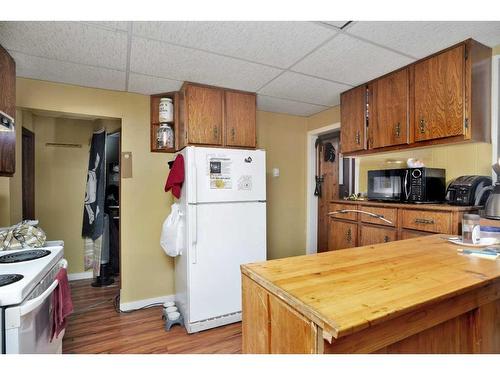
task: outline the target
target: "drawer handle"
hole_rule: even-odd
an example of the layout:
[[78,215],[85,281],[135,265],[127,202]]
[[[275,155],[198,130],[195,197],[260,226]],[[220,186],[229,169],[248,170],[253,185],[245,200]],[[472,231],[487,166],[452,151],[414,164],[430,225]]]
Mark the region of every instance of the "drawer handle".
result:
[[372,217],[377,218],[389,224],[394,225],[392,224],[394,223],[387,219],[385,219],[383,215],[376,214],[369,212],[361,210],[349,209],[351,210],[344,209],[342,210],[334,211],[327,214],[328,216],[332,216],[336,214],[346,214],[352,212],[358,213],[365,214]]
[[416,224],[433,224],[435,223],[433,219],[428,219],[416,218],[415,221]]

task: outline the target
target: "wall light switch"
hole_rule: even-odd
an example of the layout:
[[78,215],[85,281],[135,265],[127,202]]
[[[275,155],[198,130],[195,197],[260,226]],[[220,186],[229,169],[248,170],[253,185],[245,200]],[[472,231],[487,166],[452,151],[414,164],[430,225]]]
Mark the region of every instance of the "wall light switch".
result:
[[272,171],[272,176],[275,177],[279,177],[280,175],[280,169],[278,168],[273,168]]
[[121,155],[121,178],[132,178],[132,153],[130,152],[122,152]]

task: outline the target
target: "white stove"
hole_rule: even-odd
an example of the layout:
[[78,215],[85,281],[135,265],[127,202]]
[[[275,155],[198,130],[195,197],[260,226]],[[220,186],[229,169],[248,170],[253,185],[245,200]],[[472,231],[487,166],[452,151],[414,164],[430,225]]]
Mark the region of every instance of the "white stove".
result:
[[[48,241],[44,247],[0,252],[0,277],[7,285],[0,286],[0,328],[1,332],[0,353],[53,353],[62,351],[62,339],[64,332],[58,338],[50,342],[50,323],[51,295],[57,285],[55,277],[61,267],[66,268],[67,262],[63,259],[64,249],[64,241]],[[29,260],[25,259],[36,258]]]

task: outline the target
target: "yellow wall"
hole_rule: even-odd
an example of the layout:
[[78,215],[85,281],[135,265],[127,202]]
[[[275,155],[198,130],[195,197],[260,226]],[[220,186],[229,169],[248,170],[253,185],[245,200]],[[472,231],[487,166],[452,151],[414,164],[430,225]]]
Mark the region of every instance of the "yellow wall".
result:
[[[92,136],[94,124],[88,120],[57,118],[41,116],[33,116],[35,135],[35,208],[36,218],[40,221],[40,225],[45,231],[49,239],[63,239],[65,243],[65,257],[68,261],[70,274],[84,272],[84,242],[81,236],[86,180],[90,146],[89,142]],[[55,143],[70,143],[81,144],[81,148],[56,147],[46,146],[46,142]]]
[[423,149],[417,149],[409,151],[378,154],[370,156],[360,157],[359,186],[359,191],[363,193],[367,192],[367,171],[377,169],[386,169],[406,167],[406,163],[400,164],[389,164],[388,161],[393,161],[397,160],[406,162],[407,158],[415,158],[423,160],[426,167],[442,168],[446,169],[446,174],[447,184],[457,177],[463,175],[491,175],[491,162],[492,148],[491,144],[481,143],[473,143],[471,144],[464,144],[432,147]]
[[9,178],[5,177],[0,177],[0,227],[6,227],[10,225],[10,193]]
[[330,125],[340,122],[340,105],[333,107],[314,115],[307,118],[307,129],[308,131]]
[[[303,255],[305,251],[305,243],[306,173],[306,142],[305,137],[307,125],[307,118],[260,111],[257,114],[257,131],[258,147],[266,150],[267,190],[267,232],[268,258],[272,259],[296,255]],[[272,177],[272,168],[280,168],[280,177]]]

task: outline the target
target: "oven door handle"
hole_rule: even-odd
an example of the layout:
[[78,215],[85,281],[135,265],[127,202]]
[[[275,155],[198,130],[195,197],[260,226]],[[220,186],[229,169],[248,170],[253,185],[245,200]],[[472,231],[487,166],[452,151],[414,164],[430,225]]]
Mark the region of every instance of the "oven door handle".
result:
[[[20,306],[20,315],[23,316],[28,314],[40,306],[44,302],[47,297],[49,297],[58,285],[58,280],[54,280],[53,282],[42,294],[35,298]],[[66,269],[68,264],[64,258],[61,262],[61,267]]]

